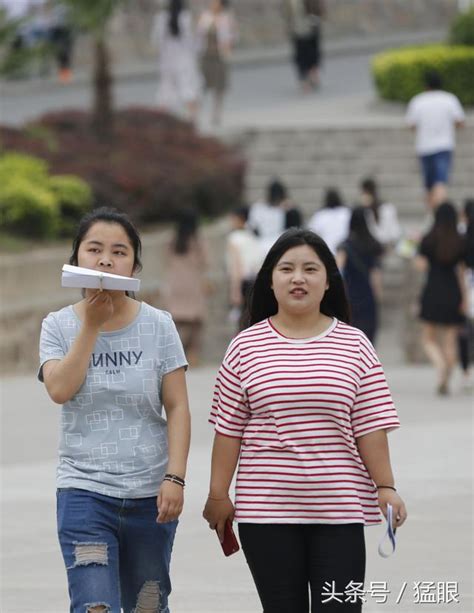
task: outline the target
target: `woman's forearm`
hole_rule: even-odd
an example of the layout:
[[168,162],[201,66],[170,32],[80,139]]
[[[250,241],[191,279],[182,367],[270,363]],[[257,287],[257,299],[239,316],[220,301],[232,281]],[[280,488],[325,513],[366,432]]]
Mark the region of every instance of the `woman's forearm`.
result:
[[216,433],[214,440],[212,455],[211,470],[210,489],[209,496],[215,498],[221,498],[227,496],[235,471],[240,453],[241,439],[228,437]]
[[388,444],[387,435],[385,430],[378,430],[378,431],[370,433],[357,439],[357,444],[360,456],[369,473],[370,476],[376,485],[383,485],[394,486],[394,478],[390,462],[389,449]]
[[43,370],[45,386],[52,400],[59,404],[63,404],[71,399],[78,391],[82,385],[85,379],[89,365],[90,359],[98,336],[99,328],[83,325],[66,356],[61,360],[56,362],[52,362],[50,366],[46,363]]
[[167,410],[168,436],[168,460],[167,473],[176,475],[184,479],[186,474],[186,469],[190,443],[191,422],[189,410],[187,404],[182,404]]

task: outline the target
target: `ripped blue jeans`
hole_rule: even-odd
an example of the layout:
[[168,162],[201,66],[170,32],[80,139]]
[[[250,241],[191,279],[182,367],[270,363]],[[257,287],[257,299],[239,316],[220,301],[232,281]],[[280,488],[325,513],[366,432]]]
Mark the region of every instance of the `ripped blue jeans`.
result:
[[108,613],[136,613],[144,611],[151,613],[169,613],[168,599],[171,589],[169,572],[171,555],[177,521],[164,524],[156,524],[157,511],[156,498],[126,499],[113,498],[85,490],[64,488],[57,491],[57,522],[59,539],[67,571],[70,601],[70,613],[86,613],[95,607],[101,607]]

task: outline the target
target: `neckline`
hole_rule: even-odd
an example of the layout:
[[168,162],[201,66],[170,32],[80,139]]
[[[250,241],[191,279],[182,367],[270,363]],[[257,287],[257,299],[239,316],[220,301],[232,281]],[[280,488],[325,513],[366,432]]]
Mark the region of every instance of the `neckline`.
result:
[[[141,300],[137,314],[131,322],[125,326],[121,328],[115,330],[105,331],[100,331],[99,334],[101,336],[110,336],[124,333],[125,332],[135,325],[137,321],[140,317],[144,308],[145,303]],[[74,318],[79,325],[82,326],[83,322],[78,315],[74,309],[74,305],[69,305]]]
[[273,334],[286,342],[293,344],[303,344],[313,342],[321,339],[325,337],[331,333],[336,327],[338,322],[337,318],[333,317],[330,325],[318,335],[312,337],[300,338],[295,338],[286,336],[279,331],[278,330],[271,321],[270,316],[266,321],[268,326]]

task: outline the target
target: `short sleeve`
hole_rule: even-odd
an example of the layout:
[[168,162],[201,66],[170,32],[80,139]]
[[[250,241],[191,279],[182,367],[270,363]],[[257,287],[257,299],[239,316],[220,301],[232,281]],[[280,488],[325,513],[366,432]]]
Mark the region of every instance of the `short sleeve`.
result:
[[453,99],[453,117],[454,121],[459,122],[461,122],[465,120],[465,114],[463,109],[459,100],[456,96],[453,96],[452,101]]
[[163,318],[163,323],[158,334],[158,344],[160,368],[162,376],[181,368],[187,369],[188,364],[181,341],[174,322],[170,314],[164,311],[160,314]]
[[364,368],[351,412],[351,418],[352,428],[355,438],[383,429],[390,431],[400,427],[400,422],[393,401],[382,366],[369,341],[365,337],[361,343],[361,358]]
[[411,127],[415,126],[416,125],[418,120],[416,99],[412,99],[409,103],[406,114],[405,119],[406,123]]
[[243,391],[239,374],[239,364],[238,359],[231,360],[227,355],[219,370],[216,380],[209,422],[214,424],[216,433],[235,438],[242,438],[244,430],[249,420],[250,414],[244,391]]
[[65,341],[58,324],[52,313],[43,320],[40,338],[39,352],[40,354],[40,366],[38,372],[38,379],[42,382],[44,382],[43,375],[43,367],[46,362],[52,360],[62,360],[66,354]]

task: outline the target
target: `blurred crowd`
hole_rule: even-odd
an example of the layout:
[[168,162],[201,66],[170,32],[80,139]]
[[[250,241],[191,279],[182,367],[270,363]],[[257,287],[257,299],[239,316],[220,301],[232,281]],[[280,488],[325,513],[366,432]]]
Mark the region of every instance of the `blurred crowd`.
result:
[[[460,364],[463,374],[463,387],[472,387],[472,366],[474,347],[474,201],[468,198],[461,208],[446,200],[430,211],[422,231],[409,234],[400,224],[395,205],[384,199],[373,177],[360,180],[358,200],[353,206],[348,206],[339,190],[333,186],[326,190],[320,207],[306,220],[291,198],[287,186],[279,179],[270,180],[263,198],[249,206],[236,207],[230,214],[225,260],[228,279],[229,320],[237,332],[247,326],[246,311],[254,280],[271,246],[286,229],[293,227],[306,227],[323,238],[334,254],[344,280],[352,311],[352,323],[366,334],[374,345],[377,341],[380,305],[382,299],[384,262],[390,256],[408,258],[424,278],[416,312],[421,322],[421,341],[424,351],[436,370],[436,392],[441,395],[448,395],[450,382],[456,363]],[[169,247],[167,307],[173,315],[191,361],[199,362],[201,330],[206,317],[206,302],[212,288],[209,282],[209,249],[199,232],[198,219],[195,213],[189,211],[181,214],[177,222],[176,233]]]
[[37,51],[40,61],[40,74],[45,75],[50,72],[50,56],[54,57],[57,67],[59,81],[63,83],[70,83],[72,76],[72,59],[74,40],[74,31],[67,8],[53,0],[0,0],[0,9],[3,9],[7,19],[17,24],[16,32],[12,42],[12,50],[18,52],[27,51]]

